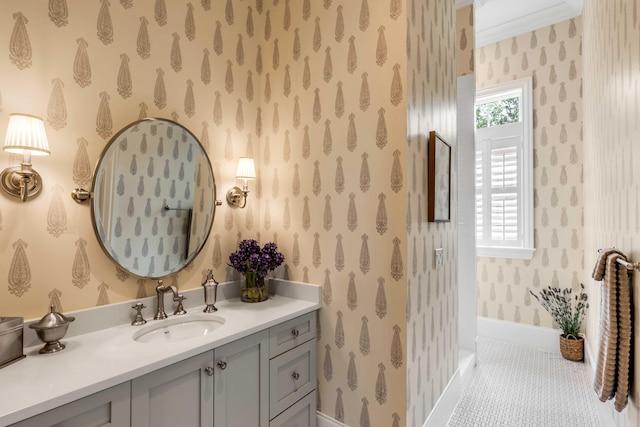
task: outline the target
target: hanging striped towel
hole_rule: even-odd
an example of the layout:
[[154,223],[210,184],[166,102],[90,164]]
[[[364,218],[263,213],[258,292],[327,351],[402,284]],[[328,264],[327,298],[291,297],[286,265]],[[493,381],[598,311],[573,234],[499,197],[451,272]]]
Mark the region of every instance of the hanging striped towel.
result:
[[618,412],[622,411],[627,404],[631,380],[631,372],[630,368],[632,328],[631,311],[631,292],[627,268],[618,263],[617,259],[627,260],[623,253],[613,248],[599,250],[599,257],[594,268],[592,276],[595,280],[602,280],[599,346],[594,383],[594,389],[602,402],[615,398],[615,407]]

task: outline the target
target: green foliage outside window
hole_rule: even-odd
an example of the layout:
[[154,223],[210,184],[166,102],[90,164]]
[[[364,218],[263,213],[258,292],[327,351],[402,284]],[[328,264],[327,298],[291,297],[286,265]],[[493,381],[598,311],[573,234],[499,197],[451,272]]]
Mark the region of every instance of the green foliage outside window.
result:
[[519,97],[514,97],[476,105],[476,128],[485,128],[493,126],[519,122],[520,120]]

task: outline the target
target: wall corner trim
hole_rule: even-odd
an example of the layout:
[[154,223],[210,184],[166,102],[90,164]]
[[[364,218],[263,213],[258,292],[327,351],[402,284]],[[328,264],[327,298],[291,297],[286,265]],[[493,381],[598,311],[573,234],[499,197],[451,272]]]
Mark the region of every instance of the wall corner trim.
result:
[[455,5],[456,9],[460,9],[467,6],[472,5],[474,5],[474,0],[456,0]]
[[482,317],[478,317],[478,335],[481,336],[530,346],[554,352],[559,352],[559,330],[551,328],[524,324]]
[[317,427],[348,427],[348,426],[338,421],[319,411],[317,411]]
[[454,409],[460,398],[462,389],[462,383],[459,369],[457,369],[449,381],[428,417],[422,427],[440,427],[446,425],[454,410]]

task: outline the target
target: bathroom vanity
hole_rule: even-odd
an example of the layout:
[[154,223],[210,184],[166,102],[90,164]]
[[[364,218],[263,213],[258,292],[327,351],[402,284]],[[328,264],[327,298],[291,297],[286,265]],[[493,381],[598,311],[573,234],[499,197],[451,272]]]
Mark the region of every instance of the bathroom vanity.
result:
[[234,298],[219,301],[216,314],[204,314],[201,307],[187,307],[187,314],[162,320],[149,320],[144,326],[132,326],[128,323],[67,338],[65,350],[55,354],[39,355],[37,346],[26,349],[27,359],[0,370],[0,425],[27,427],[60,426],[92,426],[97,425],[145,427],[180,426],[316,426],[316,311],[320,306],[320,287],[297,283],[273,281],[278,292],[263,303],[245,304]]

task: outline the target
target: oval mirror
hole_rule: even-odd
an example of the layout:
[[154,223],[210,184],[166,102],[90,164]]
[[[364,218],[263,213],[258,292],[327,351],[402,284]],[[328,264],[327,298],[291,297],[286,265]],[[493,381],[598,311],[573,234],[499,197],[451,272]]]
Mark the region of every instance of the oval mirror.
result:
[[91,202],[92,220],[97,237],[104,252],[123,269],[136,276],[152,278],[159,278],[178,272],[194,259],[203,247],[211,230],[216,206],[216,187],[210,161],[204,149],[196,138],[189,130],[169,119],[142,119],[129,125],[112,138],[100,157],[93,179],[93,194]]

